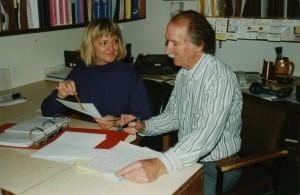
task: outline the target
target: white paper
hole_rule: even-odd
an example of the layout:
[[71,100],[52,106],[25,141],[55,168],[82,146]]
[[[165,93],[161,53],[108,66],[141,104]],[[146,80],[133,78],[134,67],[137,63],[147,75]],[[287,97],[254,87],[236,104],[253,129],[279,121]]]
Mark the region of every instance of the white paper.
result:
[[87,168],[106,173],[114,173],[124,167],[138,160],[155,158],[159,157],[162,153],[149,149],[150,148],[141,147],[123,142],[119,142],[117,145],[112,148],[108,150],[102,150],[97,156],[92,159],[88,161],[83,163],[81,166]]
[[25,97],[21,97],[16,99],[5,101],[0,102],[0,106],[6,106],[13,105],[21,103],[26,102],[26,98]]
[[86,114],[95,118],[100,118],[104,119],[98,111],[96,107],[95,107],[93,103],[82,103],[84,110],[82,110],[79,104],[79,103],[72,102],[64,100],[57,99],[57,101],[58,101],[67,107],[68,107],[75,110],[80,112]]
[[67,162],[74,163],[78,159],[89,159],[96,156],[101,149],[95,149],[94,147],[96,146],[106,139],[106,135],[104,134],[83,133],[79,132],[70,132],[66,131],[57,139],[53,142],[39,150],[31,155],[33,157],[63,162]]

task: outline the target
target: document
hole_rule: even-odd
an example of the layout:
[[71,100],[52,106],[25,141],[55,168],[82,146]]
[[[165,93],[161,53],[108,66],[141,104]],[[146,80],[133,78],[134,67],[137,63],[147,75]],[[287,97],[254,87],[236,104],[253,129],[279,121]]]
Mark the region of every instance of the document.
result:
[[93,103],[82,103],[84,110],[81,109],[80,105],[76,102],[72,102],[64,100],[58,99],[56,100],[58,101],[67,107],[80,112],[86,114],[95,118],[97,118],[104,119],[98,111],[96,107],[95,107]]
[[68,118],[64,116],[50,117],[37,116],[37,117],[32,118],[21,122],[5,130],[4,132],[0,133],[0,145],[8,146],[23,147],[37,147],[44,142],[47,138],[57,134],[61,130],[68,126],[69,122]]
[[33,157],[62,162],[71,164],[75,163],[76,160],[81,159],[90,159],[98,155],[103,149],[95,149],[94,147],[106,139],[106,134],[81,133],[83,132],[72,132],[66,131],[58,138],[53,142],[42,148],[31,155]]
[[108,173],[114,173],[124,167],[138,160],[155,158],[160,156],[162,154],[161,153],[145,147],[142,147],[127,143],[122,141],[112,148],[108,150],[101,150],[96,157],[93,158],[81,164],[81,167],[87,168],[101,172]]

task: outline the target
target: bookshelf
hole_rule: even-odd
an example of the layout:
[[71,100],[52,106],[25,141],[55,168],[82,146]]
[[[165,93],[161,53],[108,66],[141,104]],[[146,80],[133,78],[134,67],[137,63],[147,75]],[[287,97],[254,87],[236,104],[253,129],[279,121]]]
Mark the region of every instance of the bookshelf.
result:
[[103,17],[110,18],[118,23],[122,23],[145,19],[146,17],[146,0],[0,0],[0,37],[36,33],[62,30],[85,27],[91,21]]

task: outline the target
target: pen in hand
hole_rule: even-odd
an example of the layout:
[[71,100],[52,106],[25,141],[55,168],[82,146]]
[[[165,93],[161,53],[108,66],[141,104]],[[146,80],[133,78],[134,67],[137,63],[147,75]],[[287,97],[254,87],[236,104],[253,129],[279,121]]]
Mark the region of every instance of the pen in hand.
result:
[[84,110],[83,106],[78,97],[76,93],[75,95],[74,95],[76,99],[82,110],[83,112]]
[[122,129],[127,128],[129,123],[131,122],[135,122],[141,119],[141,117],[138,117],[133,120],[121,126],[117,127],[117,131],[121,131]]

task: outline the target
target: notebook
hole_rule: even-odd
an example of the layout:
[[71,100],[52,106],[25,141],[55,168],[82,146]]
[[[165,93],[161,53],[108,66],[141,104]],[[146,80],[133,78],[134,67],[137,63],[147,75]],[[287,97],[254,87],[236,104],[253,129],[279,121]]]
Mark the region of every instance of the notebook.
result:
[[23,147],[38,147],[43,144],[51,137],[57,134],[61,130],[69,126],[69,120],[66,116],[62,115],[57,115],[53,117],[48,117],[38,116],[19,123],[13,126],[8,128],[1,133],[0,134],[0,145],[6,146]]

